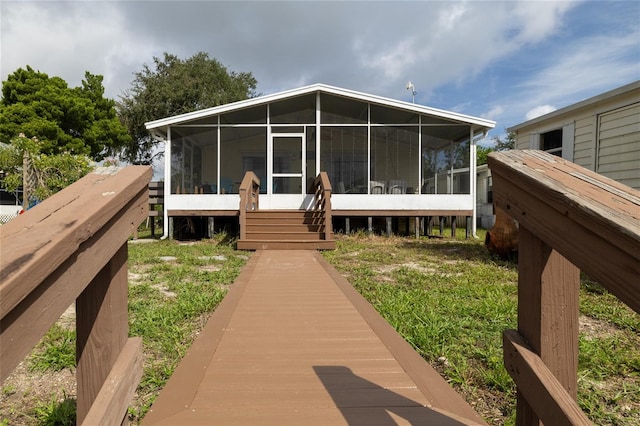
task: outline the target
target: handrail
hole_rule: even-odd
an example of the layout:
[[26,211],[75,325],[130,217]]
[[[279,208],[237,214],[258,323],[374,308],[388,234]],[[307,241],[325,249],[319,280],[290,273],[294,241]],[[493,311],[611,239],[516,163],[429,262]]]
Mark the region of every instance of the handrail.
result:
[[581,269],[634,310],[640,314],[640,227],[640,192],[560,158],[541,151],[514,150],[489,154],[488,162],[492,172],[494,203],[519,222],[518,265],[518,330],[508,330],[503,333],[505,366],[518,387],[517,425],[538,425],[540,420],[546,424],[591,424],[577,404],[578,314],[579,274]]
[[2,250],[0,261],[0,382],[4,380],[71,304],[76,303],[77,359],[77,424],[121,424],[142,374],[142,342],[140,338],[128,338],[127,305],[127,241],[137,227],[148,215],[148,185],[152,174],[151,167],[131,166],[123,169],[101,167],[0,228],[0,243]]
[[314,203],[311,209],[319,214],[323,217],[317,219],[321,220],[324,226],[324,240],[333,240],[332,212],[331,201],[332,188],[327,172],[321,171],[312,183],[312,187],[314,195]]
[[253,171],[247,171],[244,176],[239,188],[240,199],[239,208],[240,240],[246,240],[246,211],[255,211],[259,209],[259,199],[260,181]]

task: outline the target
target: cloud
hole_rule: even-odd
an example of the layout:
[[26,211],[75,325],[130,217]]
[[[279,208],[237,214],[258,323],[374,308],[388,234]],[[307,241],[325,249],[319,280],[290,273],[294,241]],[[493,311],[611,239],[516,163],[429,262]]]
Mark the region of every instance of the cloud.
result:
[[105,76],[106,95],[114,98],[130,87],[134,73],[166,51],[185,59],[203,50],[233,71],[252,72],[258,82],[258,92],[266,94],[318,82],[410,101],[412,97],[405,87],[409,79],[415,84],[417,103],[498,120],[500,127],[514,124],[539,105],[565,105],[638,78],[639,58],[638,2],[517,2],[507,1],[411,2],[235,1],[149,1],[71,2],[1,1],[2,79],[19,67],[30,65],[44,72],[64,78],[70,85],[79,85],[85,70]]
[[1,65],[3,82],[9,73],[28,65],[51,76],[61,76],[71,87],[80,86],[85,71],[105,76],[104,85],[109,96],[114,97],[121,91],[123,82],[120,77],[125,74],[130,78],[134,68],[142,64],[140,59],[150,53],[149,42],[142,34],[132,34],[124,24],[124,19],[117,3],[109,2],[100,3],[99,7],[89,2],[2,2],[2,56]]
[[535,107],[526,113],[526,119],[527,121],[549,113],[555,111],[556,109],[554,106],[550,105],[541,105]]
[[554,34],[562,28],[562,17],[573,8],[577,6],[577,2],[561,1],[525,1],[514,3],[512,12],[514,28],[512,26],[514,41],[519,44],[537,43]]
[[485,112],[480,115],[481,117],[489,119],[494,120],[505,112],[505,111],[504,107],[500,105],[495,105],[497,106],[492,107],[489,111]]

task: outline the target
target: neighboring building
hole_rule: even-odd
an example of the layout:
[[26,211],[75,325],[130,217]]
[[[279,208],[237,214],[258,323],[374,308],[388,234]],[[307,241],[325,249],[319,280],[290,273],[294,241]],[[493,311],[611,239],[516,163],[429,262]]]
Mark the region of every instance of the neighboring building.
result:
[[562,157],[588,169],[596,172],[636,189],[640,190],[640,80],[514,126],[507,130],[516,134],[516,149],[541,149]]
[[320,84],[305,87],[154,121],[145,124],[153,135],[165,141],[165,166],[164,227],[168,236],[168,218],[182,216],[220,217],[238,215],[239,203],[238,188],[246,171],[253,171],[260,179],[260,210],[307,209],[311,202],[310,185],[320,171],[327,171],[333,190],[331,201],[334,218],[365,217],[471,216],[475,234],[476,143],[484,138],[495,122],[488,120]]
[[493,197],[491,171],[488,166],[488,164],[484,164],[477,166],[476,179],[477,184],[476,201],[476,222],[478,227],[485,229],[491,229],[495,222],[495,218],[493,206]]

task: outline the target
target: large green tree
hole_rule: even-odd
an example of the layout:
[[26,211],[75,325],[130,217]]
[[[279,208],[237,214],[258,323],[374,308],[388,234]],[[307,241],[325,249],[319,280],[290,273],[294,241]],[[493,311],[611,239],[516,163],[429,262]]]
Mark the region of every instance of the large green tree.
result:
[[166,52],[162,58],[154,57],[152,66],[145,64],[140,72],[136,73],[130,89],[122,95],[117,106],[119,116],[133,139],[122,152],[123,159],[135,164],[150,164],[155,154],[154,147],[157,142],[145,128],[145,122],[216,106],[256,96],[257,81],[250,72],[230,72],[217,60],[209,57],[207,53],[201,52],[185,60]]
[[130,141],[130,136],[116,115],[115,101],[104,98],[103,77],[86,72],[81,87],[70,88],[62,78],[49,76],[28,66],[24,69],[20,68],[8,76],[7,80],[2,83],[2,98],[0,102],[0,142],[7,144],[21,133],[28,138],[36,137],[40,143],[40,152],[48,156],[67,152],[76,155],[85,155],[97,160],[117,152]]

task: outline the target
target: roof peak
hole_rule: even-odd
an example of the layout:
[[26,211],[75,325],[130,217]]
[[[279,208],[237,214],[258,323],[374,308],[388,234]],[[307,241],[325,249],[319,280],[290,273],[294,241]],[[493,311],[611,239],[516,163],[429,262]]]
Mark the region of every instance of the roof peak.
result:
[[496,126],[494,121],[453,112],[429,107],[422,105],[357,91],[338,87],[322,83],[315,83],[303,87],[286,90],[270,94],[226,104],[201,110],[165,118],[145,123],[146,128],[150,130],[223,113],[235,110],[303,95],[315,92],[326,93],[385,106],[392,108],[402,109],[413,112],[466,123],[475,125],[489,129]]

